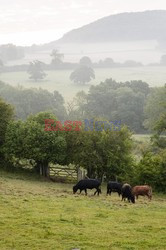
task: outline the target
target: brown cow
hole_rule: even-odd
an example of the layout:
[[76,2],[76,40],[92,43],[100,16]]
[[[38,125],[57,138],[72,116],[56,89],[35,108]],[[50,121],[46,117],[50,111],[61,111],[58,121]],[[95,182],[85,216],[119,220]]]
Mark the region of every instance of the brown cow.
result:
[[139,195],[142,196],[147,196],[149,199],[150,201],[152,197],[152,189],[151,187],[147,185],[142,185],[144,186],[137,186],[133,187],[132,192],[135,197],[136,195],[137,200]]

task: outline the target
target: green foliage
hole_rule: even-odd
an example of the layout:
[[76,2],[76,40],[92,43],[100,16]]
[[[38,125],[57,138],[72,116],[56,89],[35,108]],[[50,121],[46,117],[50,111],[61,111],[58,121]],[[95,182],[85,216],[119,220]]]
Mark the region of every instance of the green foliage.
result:
[[166,181],[166,149],[159,154],[155,154],[151,152],[146,153],[143,157],[138,166],[137,172],[138,176],[137,182],[138,182],[141,184],[148,184],[152,186],[155,190],[155,191],[166,192],[166,185],[165,187]]
[[[148,97],[147,102],[145,108],[145,118],[146,118],[144,123],[146,128],[147,127],[150,130],[154,130],[156,126],[156,122],[162,119],[162,116],[166,114],[166,87],[159,87],[161,88],[157,88],[153,89]],[[165,117],[163,117],[163,121],[165,120]]]
[[[150,113],[147,113],[149,116],[148,124],[155,130],[155,134],[151,137],[151,149],[144,153],[143,157],[140,162],[138,166],[138,180],[142,183],[147,183],[151,185],[158,191],[166,192],[166,139],[165,135],[166,127],[166,115],[165,111],[166,103],[166,93],[165,88],[157,88],[150,96],[148,100],[146,113],[148,109]],[[157,112],[158,110],[158,113],[154,113]],[[152,115],[153,113],[154,117]],[[155,118],[156,120],[153,119]]]
[[66,116],[66,111],[64,105],[64,100],[60,93],[57,90],[52,93],[46,90],[40,88],[38,89],[34,88],[28,89],[26,89],[20,86],[18,87],[13,87],[2,82],[0,82],[0,95],[8,102],[12,104],[15,108],[16,113],[16,117],[19,119],[25,119],[31,114],[35,114],[42,111],[49,111],[55,114],[56,114],[57,118],[61,120],[61,119],[64,120]]
[[[62,132],[56,131],[58,132],[50,131],[45,131],[45,119],[52,119],[56,120],[56,118],[53,114],[46,112],[37,114],[36,116],[30,116],[25,122],[21,121],[15,121],[10,123],[7,129],[4,148],[4,151],[8,159],[16,158],[21,159],[30,159],[35,161],[37,165],[40,165],[45,168],[46,171],[49,163],[62,163],[66,156],[65,152],[66,144],[64,136]],[[45,171],[45,175],[47,174]]]
[[2,147],[5,141],[5,136],[7,128],[7,127],[9,123],[12,119],[13,117],[14,111],[13,107],[9,104],[5,102],[0,98],[0,159],[1,161],[3,156],[2,151]]
[[75,71],[71,73],[70,78],[74,83],[85,85],[83,84],[87,83],[91,81],[91,79],[95,79],[95,75],[94,70],[90,67],[83,65],[80,66],[80,67],[75,70]]
[[119,83],[111,79],[107,79],[106,81],[96,86],[91,86],[88,94],[81,94],[81,100],[79,95],[77,95],[75,100],[76,104],[76,109],[78,116],[83,115],[83,117],[101,117],[113,121],[117,120],[121,120],[122,123],[126,125],[131,129],[139,133],[144,131],[143,123],[144,119],[144,114],[143,112],[146,99],[149,92],[149,87],[147,83],[140,81],[134,81],[122,83]]
[[109,130],[98,132],[100,131],[85,131],[83,127],[80,132],[70,132],[66,133],[67,147],[67,163],[73,163],[87,169],[87,173],[89,177],[96,177],[101,178],[105,175],[107,179],[111,179],[115,180],[117,178],[120,180],[127,180],[129,181],[132,170],[132,158],[130,152],[132,143],[131,140],[131,135],[127,128],[123,127],[120,131],[109,131]]
[[43,64],[43,63],[37,60],[36,60],[32,62],[30,62],[28,70],[28,74],[30,74],[30,77],[29,78],[36,81],[44,79],[46,77],[46,73],[44,72],[42,68]]

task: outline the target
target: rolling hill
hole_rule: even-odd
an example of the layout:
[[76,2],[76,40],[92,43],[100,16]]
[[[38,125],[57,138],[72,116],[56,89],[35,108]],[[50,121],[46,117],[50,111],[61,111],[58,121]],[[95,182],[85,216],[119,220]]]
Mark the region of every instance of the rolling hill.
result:
[[[56,43],[84,43],[107,42],[115,42],[143,40],[157,40],[158,42],[166,40],[166,10],[156,10],[154,11],[137,12],[129,13],[125,13],[108,16],[82,27],[71,31],[65,34],[60,40],[56,41]],[[50,45],[54,43],[53,41]]]

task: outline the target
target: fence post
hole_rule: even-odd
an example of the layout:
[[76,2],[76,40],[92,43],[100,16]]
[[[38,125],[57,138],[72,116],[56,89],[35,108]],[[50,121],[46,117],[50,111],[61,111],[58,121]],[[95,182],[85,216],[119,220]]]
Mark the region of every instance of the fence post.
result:
[[82,170],[79,168],[78,167],[77,176],[77,181],[78,181],[84,178],[81,177],[83,177],[82,174]]

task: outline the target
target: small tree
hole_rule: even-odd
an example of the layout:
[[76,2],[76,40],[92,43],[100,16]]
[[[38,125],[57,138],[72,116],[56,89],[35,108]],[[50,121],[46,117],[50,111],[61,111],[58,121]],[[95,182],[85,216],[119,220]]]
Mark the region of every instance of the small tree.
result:
[[80,66],[80,67],[75,70],[75,71],[71,73],[70,77],[70,81],[71,80],[75,83],[82,85],[84,85],[84,84],[89,82],[93,79],[95,79],[95,75],[94,70],[90,67],[84,66]]
[[65,54],[59,53],[59,51],[54,49],[51,54],[52,59],[51,64],[52,65],[55,67],[58,66],[63,63],[64,55]]
[[28,69],[28,74],[30,74],[30,77],[28,78],[35,80],[35,82],[39,80],[41,80],[45,78],[46,77],[46,73],[43,70],[43,63],[37,60],[36,60],[32,62],[31,61]]

